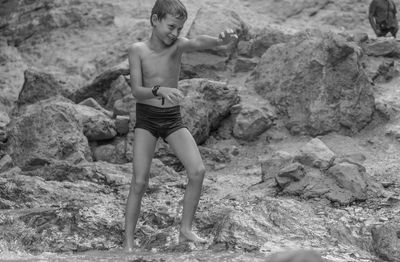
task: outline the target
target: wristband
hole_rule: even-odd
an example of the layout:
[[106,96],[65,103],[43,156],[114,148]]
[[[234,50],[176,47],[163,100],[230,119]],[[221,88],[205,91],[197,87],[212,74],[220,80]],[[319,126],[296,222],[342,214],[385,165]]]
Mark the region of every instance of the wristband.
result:
[[155,96],[158,96],[158,91],[160,87],[159,85],[154,85],[156,86],[153,86],[152,90],[152,94]]

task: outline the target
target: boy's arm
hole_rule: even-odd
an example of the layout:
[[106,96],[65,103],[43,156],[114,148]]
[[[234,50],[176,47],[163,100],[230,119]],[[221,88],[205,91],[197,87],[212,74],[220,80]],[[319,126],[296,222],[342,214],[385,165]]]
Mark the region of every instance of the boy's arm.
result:
[[369,14],[368,18],[372,28],[377,35],[379,32],[379,30],[376,24],[375,18],[376,6],[375,0],[370,3],[369,10]]
[[218,38],[206,35],[201,35],[196,37],[192,39],[188,39],[183,37],[180,38],[179,47],[179,49],[183,52],[188,52],[201,50],[206,49],[210,49],[219,46],[227,45],[234,41],[238,38],[236,34],[235,34],[233,30],[228,29],[223,32],[221,32]]
[[142,82],[142,75],[140,55],[140,46],[139,46],[135,44],[128,49],[128,58],[129,62],[130,76],[131,90],[134,97],[138,99],[146,99],[153,98],[154,96],[151,88],[144,88]]

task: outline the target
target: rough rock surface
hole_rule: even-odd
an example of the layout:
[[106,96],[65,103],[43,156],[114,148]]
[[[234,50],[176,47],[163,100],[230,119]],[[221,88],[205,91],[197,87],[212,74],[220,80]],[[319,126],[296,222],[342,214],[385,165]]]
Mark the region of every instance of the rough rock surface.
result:
[[306,37],[301,36],[295,41],[285,44],[279,44],[272,47],[264,54],[248,83],[249,86],[254,86],[257,92],[270,101],[277,108],[277,113],[284,119],[286,127],[294,134],[309,134],[313,136],[343,129],[355,132],[363,128],[371,121],[374,110],[374,97],[370,83],[360,63],[361,49],[337,35],[315,33]]
[[78,113],[73,104],[69,102],[48,100],[50,101],[43,100],[41,103],[29,105],[22,114],[11,122],[9,134],[9,144],[8,148],[12,157],[17,165],[23,169],[33,168],[51,163],[55,160],[65,160],[73,163],[77,163],[88,160],[91,161],[90,151],[87,138],[83,135],[83,128],[77,117]]

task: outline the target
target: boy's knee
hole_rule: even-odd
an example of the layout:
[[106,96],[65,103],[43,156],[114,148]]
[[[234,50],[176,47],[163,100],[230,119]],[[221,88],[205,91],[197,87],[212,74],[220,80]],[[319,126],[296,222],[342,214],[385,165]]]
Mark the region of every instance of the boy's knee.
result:
[[189,177],[190,179],[201,180],[203,179],[206,172],[204,165],[200,165],[194,169],[189,171]]
[[144,181],[140,180],[141,181],[135,181],[134,185],[133,192],[138,195],[142,195],[144,194],[146,190],[148,185],[148,181]]

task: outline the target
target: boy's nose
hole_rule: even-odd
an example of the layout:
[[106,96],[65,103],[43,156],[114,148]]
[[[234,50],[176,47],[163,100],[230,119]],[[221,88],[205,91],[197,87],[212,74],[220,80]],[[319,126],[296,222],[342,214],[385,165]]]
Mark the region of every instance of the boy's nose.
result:
[[177,37],[179,34],[178,30],[176,29],[175,29],[170,33],[175,37]]

